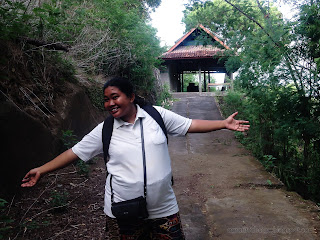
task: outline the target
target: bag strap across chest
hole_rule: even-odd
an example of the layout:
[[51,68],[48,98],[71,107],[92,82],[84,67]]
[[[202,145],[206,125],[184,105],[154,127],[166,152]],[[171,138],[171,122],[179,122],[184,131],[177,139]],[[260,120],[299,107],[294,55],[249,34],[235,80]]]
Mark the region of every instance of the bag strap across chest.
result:
[[[103,150],[105,163],[107,163],[109,154],[108,154],[110,142],[111,140],[113,129],[114,117],[110,116],[105,119],[103,126],[102,133]],[[141,108],[145,110],[158,124],[160,126],[168,141],[167,131],[163,120],[162,117],[158,111],[151,105],[145,105],[141,107]]]
[[[147,192],[147,177],[146,162],[145,149],[144,138],[143,127],[142,118],[140,118],[140,126],[141,140],[142,152],[143,162],[144,180],[144,198],[146,198]],[[112,174],[110,177],[110,181],[111,199],[111,203],[114,203],[114,194],[112,184]]]

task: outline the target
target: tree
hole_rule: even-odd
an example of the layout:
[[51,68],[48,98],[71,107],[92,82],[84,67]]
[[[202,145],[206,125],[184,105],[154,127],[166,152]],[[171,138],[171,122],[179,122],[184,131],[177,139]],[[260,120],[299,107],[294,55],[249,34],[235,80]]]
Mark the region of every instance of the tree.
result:
[[217,0],[213,1],[198,1],[189,7],[185,13],[185,23],[189,27],[199,22],[218,32],[227,42],[228,46],[232,48],[238,55],[232,59],[233,63],[227,62],[233,68],[237,63],[239,67],[239,73],[235,81],[236,88],[245,94],[246,105],[244,110],[253,124],[248,137],[256,144],[250,144],[254,153],[266,164],[273,165],[272,170],[277,173],[288,186],[294,188],[305,196],[310,196],[315,199],[320,199],[318,187],[320,180],[319,159],[320,146],[319,69],[319,33],[316,29],[320,29],[319,20],[319,1],[306,1],[299,5],[300,11],[297,22],[285,22],[282,18],[280,12],[268,1],[244,1]]
[[279,54],[271,54],[270,52],[274,47],[273,43],[269,43],[269,39],[265,36],[272,26],[278,26],[270,31],[273,32],[277,32],[277,38],[273,41],[286,41],[283,37],[284,27],[280,12],[271,4],[270,6],[266,1],[261,2],[253,0],[245,0],[237,1],[236,5],[224,0],[216,0],[214,1],[198,1],[192,6],[187,7],[184,19],[187,29],[191,28],[200,23],[209,28],[221,37],[228,46],[232,48],[232,50],[225,53],[227,58],[226,65],[227,70],[234,73],[240,66],[240,60],[243,56],[242,52],[246,52],[246,49],[252,49],[251,53],[256,54],[260,48],[268,45],[269,50],[265,50],[270,56],[274,57],[268,61],[279,61]]
[[140,91],[153,92],[154,85],[153,68],[159,66],[158,57],[162,51],[159,40],[156,36],[156,30],[148,24],[148,6],[152,8],[158,7],[162,0],[127,0],[105,1],[101,0],[80,2],[75,0],[59,1],[54,0],[35,2],[31,1],[27,4],[17,1],[6,0],[0,7],[0,29],[2,33],[1,38],[8,41],[18,41],[35,45],[34,50],[44,47],[45,49],[64,50],[69,54],[62,56],[71,59],[77,66],[90,74],[102,73],[106,75],[121,75],[129,77]]

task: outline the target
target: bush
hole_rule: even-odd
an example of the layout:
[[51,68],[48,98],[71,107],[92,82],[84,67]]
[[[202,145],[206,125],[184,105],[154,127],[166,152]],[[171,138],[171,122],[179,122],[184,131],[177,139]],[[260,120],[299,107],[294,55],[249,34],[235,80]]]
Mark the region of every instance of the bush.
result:
[[161,106],[167,109],[170,109],[172,105],[173,102],[172,95],[169,90],[169,86],[166,84],[165,84],[158,95],[156,105]]
[[87,89],[87,93],[91,102],[95,108],[96,107],[98,110],[103,111],[104,111],[104,100],[102,91],[102,87],[93,86],[88,88]]
[[55,190],[51,192],[50,201],[49,203],[52,208],[54,208],[54,211],[57,212],[65,211],[67,207],[68,201],[68,193],[64,191],[65,192],[59,192]]
[[313,138],[307,146],[302,133],[307,131],[306,125],[313,126],[313,131],[317,131],[316,123],[310,123],[307,119],[298,117],[296,102],[294,99],[294,94],[289,94],[286,89],[275,92],[275,91],[259,89],[259,91],[253,91],[250,97],[238,92],[229,92],[227,96],[218,98],[221,110],[226,117],[235,111],[239,111],[242,115],[236,118],[249,119],[251,127],[249,132],[245,135],[241,133],[235,133],[238,140],[248,148],[261,162],[267,170],[276,174],[290,190],[294,190],[306,198],[310,198],[316,201],[320,201],[320,193],[319,189],[320,177],[320,162],[319,164],[320,155],[317,150],[320,144],[318,138]]
[[73,134],[73,131],[71,130],[62,130],[62,135],[61,139],[66,150],[69,149],[74,146],[77,142],[77,136]]
[[0,239],[4,239],[5,236],[10,232],[11,226],[9,224],[13,222],[13,220],[9,218],[5,212],[6,210],[6,206],[8,202],[5,200],[0,198]]

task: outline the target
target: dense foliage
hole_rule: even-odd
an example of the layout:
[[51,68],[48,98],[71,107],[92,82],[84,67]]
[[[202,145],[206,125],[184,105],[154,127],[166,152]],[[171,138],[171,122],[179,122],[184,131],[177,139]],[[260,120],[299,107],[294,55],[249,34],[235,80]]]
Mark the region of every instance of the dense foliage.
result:
[[[164,92],[155,82],[154,69],[159,63],[157,58],[162,52],[159,41],[156,37],[156,30],[149,25],[148,8],[156,8],[162,0],[98,0],[88,1],[66,0],[45,0],[41,1],[27,0],[2,0],[0,6],[0,102],[6,107],[6,103],[10,102],[18,109],[36,119],[36,121],[27,121],[21,134],[13,129],[12,134],[16,139],[28,133],[39,126],[38,120],[50,131],[57,136],[61,135],[62,141],[67,148],[74,144],[75,138],[71,129],[61,132],[62,128],[68,127],[66,123],[69,115],[73,115],[78,109],[69,110],[75,100],[79,104],[83,103],[84,96],[75,84],[77,80],[87,87],[87,92],[94,105],[99,108],[103,104],[101,81],[113,75],[119,75],[129,77],[137,88],[138,93],[143,94],[150,99],[167,97],[167,88]],[[12,155],[9,148],[4,151],[4,156],[10,156],[11,162],[17,160],[18,170],[11,164],[2,163],[1,168],[13,173],[9,180],[5,174],[1,179],[6,179],[6,184],[1,192],[8,198],[7,189],[17,192],[19,179],[23,177],[20,172],[26,171],[35,164],[44,163],[51,154],[60,150],[56,140],[51,140],[52,152],[44,153],[37,157],[38,150],[30,149],[35,158],[16,159],[19,155]],[[18,231],[15,240],[21,232],[21,237],[25,239],[25,231],[49,224],[47,221],[39,222],[19,216],[15,218],[15,223],[8,216],[11,206],[5,200],[0,198],[0,239],[8,239],[7,234],[13,231],[12,226]],[[67,197],[65,192],[53,192],[48,206],[57,209],[66,206]],[[9,108],[5,108],[1,110],[5,126],[7,122],[17,120],[12,117],[21,116],[19,111],[15,112]],[[82,175],[88,175],[88,169],[82,161],[77,164],[78,172]],[[33,142],[35,149],[38,142]]]
[[242,117],[250,120],[252,128],[246,137],[239,135],[243,141],[263,163],[267,169],[277,174],[290,189],[295,189],[305,197],[320,201],[320,104],[319,100],[320,88],[320,37],[318,29],[320,29],[320,1],[305,1],[295,6],[299,9],[299,13],[295,20],[285,21],[271,1],[261,1],[245,0],[241,1],[219,0],[212,1],[197,1],[186,10],[184,20],[188,28],[200,23],[218,32],[232,49],[234,53],[227,63],[229,70],[238,70],[238,75],[235,81],[237,91],[228,95],[225,100],[229,105],[227,112],[237,110],[242,113]]
[[[158,7],[162,0],[129,0],[105,1],[101,0],[87,1],[68,0],[64,1],[51,0],[43,1],[16,1],[6,0],[1,2],[0,9],[0,20],[1,42],[12,42],[19,43],[25,53],[32,51],[44,51],[45,55],[56,54],[60,58],[67,59],[72,62],[75,67],[84,71],[89,74],[120,75],[130,78],[142,93],[154,91],[154,85],[153,68],[159,65],[157,58],[162,52],[159,41],[156,36],[156,30],[148,24],[148,7],[153,8]],[[57,50],[62,50],[68,53],[56,52]]]

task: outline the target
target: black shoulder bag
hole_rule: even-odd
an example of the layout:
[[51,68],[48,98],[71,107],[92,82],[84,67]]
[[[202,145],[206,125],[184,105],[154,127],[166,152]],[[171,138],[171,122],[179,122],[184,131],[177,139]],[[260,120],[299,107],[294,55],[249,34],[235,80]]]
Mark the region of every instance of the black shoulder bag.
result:
[[129,221],[134,221],[138,220],[145,219],[149,216],[146,205],[147,205],[146,201],[147,187],[146,163],[145,153],[144,140],[142,120],[142,118],[140,118],[141,139],[142,149],[143,162],[144,174],[144,196],[141,196],[137,198],[125,201],[115,203],[114,201],[114,197],[112,185],[112,175],[110,175],[111,200],[111,209],[112,213],[118,220]]

